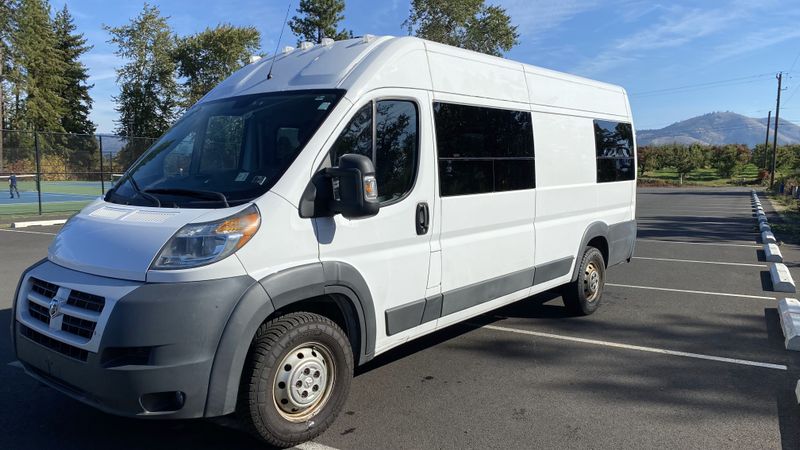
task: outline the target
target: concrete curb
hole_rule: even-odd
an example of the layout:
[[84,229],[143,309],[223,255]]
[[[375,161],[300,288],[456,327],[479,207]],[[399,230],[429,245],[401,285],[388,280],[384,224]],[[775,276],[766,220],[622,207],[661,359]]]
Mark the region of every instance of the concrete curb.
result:
[[783,261],[782,254],[779,247],[773,243],[768,244],[764,244],[764,249],[765,257],[767,262],[775,262],[782,263]]
[[778,303],[778,309],[781,327],[785,338],[785,347],[787,350],[800,351],[800,303],[797,299],[791,298],[783,298]]
[[759,231],[763,233],[763,232],[767,231],[771,232],[772,231],[770,226],[769,225],[766,221],[762,221],[764,222],[760,222],[759,227]]
[[762,243],[766,244],[771,243],[776,243],[776,239],[771,231],[765,231],[761,233]]
[[58,219],[54,220],[29,221],[17,222],[11,222],[11,228],[23,228],[31,226],[47,226],[60,225],[65,223],[68,219]]
[[782,263],[773,263],[770,267],[770,275],[774,291],[781,292],[795,293],[796,291],[795,283],[787,267]]

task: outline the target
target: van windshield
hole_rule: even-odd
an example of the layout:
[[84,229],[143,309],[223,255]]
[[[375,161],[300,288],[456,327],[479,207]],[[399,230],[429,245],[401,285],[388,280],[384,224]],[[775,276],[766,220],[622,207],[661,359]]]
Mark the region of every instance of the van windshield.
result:
[[201,104],[194,107],[137,160],[106,196],[106,202],[150,206],[198,208],[217,208],[242,204],[254,199],[271,188],[288,168],[342,96],[343,90],[299,91],[241,96]]

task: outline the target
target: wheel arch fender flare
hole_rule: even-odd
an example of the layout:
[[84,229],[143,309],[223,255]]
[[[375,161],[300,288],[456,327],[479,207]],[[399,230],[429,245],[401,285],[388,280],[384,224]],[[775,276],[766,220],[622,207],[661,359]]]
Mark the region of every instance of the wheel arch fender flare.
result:
[[354,355],[358,364],[363,364],[374,356],[376,329],[374,306],[368,286],[358,271],[350,265],[342,262],[326,261],[299,266],[274,273],[255,283],[245,292],[232,312],[224,329],[213,363],[209,384],[205,416],[210,417],[228,414],[235,410],[243,368],[253,338],[259,326],[276,311],[297,302],[325,295],[335,295],[349,304],[357,317],[344,318],[358,324],[359,333],[358,338],[360,350],[358,355]]
[[609,227],[605,222],[597,221],[588,225],[584,233],[576,252],[575,263],[572,276],[571,281],[577,280],[580,269],[581,257],[585,248],[591,240],[598,237],[603,237],[608,243],[608,235]]

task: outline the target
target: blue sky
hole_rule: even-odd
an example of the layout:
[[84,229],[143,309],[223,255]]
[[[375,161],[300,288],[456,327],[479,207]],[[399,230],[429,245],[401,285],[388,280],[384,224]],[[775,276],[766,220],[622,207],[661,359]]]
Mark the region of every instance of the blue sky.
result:
[[[629,91],[637,129],[659,128],[684,119],[712,111],[731,111],[755,117],[765,117],[775,106],[776,81],[774,75],[779,71],[790,72],[784,79],[782,117],[800,124],[800,2],[769,0],[644,1],[638,0],[487,0],[488,4],[504,6],[519,29],[521,43],[507,54],[508,58],[539,66],[576,74],[624,86]],[[121,64],[101,25],[119,26],[138,14],[144,4],[138,1],[66,0],[78,27],[95,47],[82,59],[89,68],[95,103],[91,117],[101,133],[113,132],[116,115],[112,98],[118,92],[114,69]],[[282,0],[164,0],[156,3],[179,35],[190,34],[221,23],[256,26],[262,33],[262,52],[273,53],[288,3]],[[356,34],[403,35],[407,32],[401,25],[408,14],[409,0],[346,0],[344,26]],[[296,43],[296,39],[287,28],[283,45]],[[55,9],[61,9],[65,0],[51,0]],[[293,0],[292,13],[299,1]]]

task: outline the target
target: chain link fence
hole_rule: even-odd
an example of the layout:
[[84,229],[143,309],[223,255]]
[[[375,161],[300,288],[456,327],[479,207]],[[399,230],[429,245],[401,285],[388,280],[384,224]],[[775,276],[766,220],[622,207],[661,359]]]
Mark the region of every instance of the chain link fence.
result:
[[[91,201],[104,194],[140,155],[156,141],[152,138],[130,137],[103,134],[91,135],[45,132],[35,132],[12,130],[2,130],[0,153],[0,180],[6,189],[5,195],[0,195],[0,218],[55,214],[64,214],[76,212]],[[12,182],[15,178],[16,187]]]

